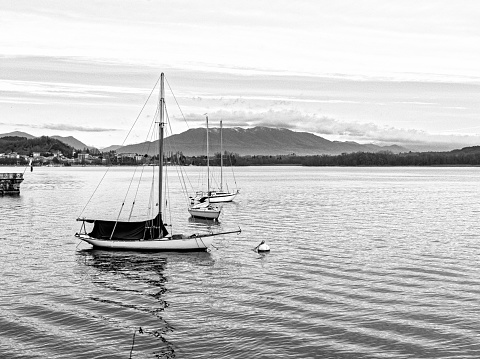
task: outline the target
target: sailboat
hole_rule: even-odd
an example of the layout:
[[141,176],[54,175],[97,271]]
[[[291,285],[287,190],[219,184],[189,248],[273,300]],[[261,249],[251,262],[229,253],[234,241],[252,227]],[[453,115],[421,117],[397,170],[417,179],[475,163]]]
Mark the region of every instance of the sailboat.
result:
[[[200,196],[197,200],[192,202],[188,210],[192,217],[206,219],[217,220],[221,212],[221,208],[217,206],[212,205],[209,196]],[[207,136],[207,189],[209,190],[210,186],[209,165],[209,135],[208,116],[206,116]]]
[[[239,192],[238,189],[232,192],[223,190],[223,129],[223,125],[221,120],[220,123],[220,185],[218,190],[210,190],[210,177],[208,174],[207,180],[208,184],[207,191],[198,191],[195,193],[195,197],[190,197],[192,204],[203,200],[208,199],[210,203],[218,203],[229,202],[233,201]],[[207,133],[207,149],[208,147],[208,131]],[[208,117],[207,119],[207,127],[208,125]],[[208,154],[207,156],[207,162],[208,160]]]
[[[189,235],[179,234],[169,234],[163,220],[163,200],[162,195],[164,183],[163,172],[164,163],[163,159],[164,155],[164,119],[165,105],[164,74],[162,73],[160,79],[159,124],[158,123],[159,139],[158,154],[159,158],[158,181],[158,212],[155,217],[141,221],[132,221],[104,220],[81,218],[76,219],[82,223],[80,232],[75,234],[76,237],[90,244],[95,248],[105,249],[151,251],[200,251],[208,249],[212,244],[214,236],[233,233],[241,233],[240,229],[226,232],[194,233]],[[89,233],[86,228],[86,223],[93,224],[93,228]]]

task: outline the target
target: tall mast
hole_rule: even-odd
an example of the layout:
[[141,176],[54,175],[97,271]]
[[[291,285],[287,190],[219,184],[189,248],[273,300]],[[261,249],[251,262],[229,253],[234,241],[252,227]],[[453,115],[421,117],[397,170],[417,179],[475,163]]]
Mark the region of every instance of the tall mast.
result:
[[[159,208],[160,220],[162,217],[162,206],[163,172],[163,148],[164,126],[164,109],[165,105],[164,92],[164,73],[161,73],[160,88],[160,94],[159,113],[160,117],[159,122],[159,204]],[[162,236],[162,234],[159,235]]]
[[220,160],[221,164],[220,183],[220,191],[223,191],[223,133],[222,120],[220,120]]
[[210,185],[209,168],[209,131],[208,118],[208,114],[206,117],[207,134],[206,138],[207,146],[207,195],[209,196],[210,189]]

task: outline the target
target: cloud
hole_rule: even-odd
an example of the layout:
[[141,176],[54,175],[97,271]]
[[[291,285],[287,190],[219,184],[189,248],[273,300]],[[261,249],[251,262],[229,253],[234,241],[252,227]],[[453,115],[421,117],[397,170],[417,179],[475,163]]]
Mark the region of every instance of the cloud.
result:
[[110,98],[119,94],[143,94],[146,92],[142,89],[116,86],[87,85],[89,84],[71,83],[45,82],[10,80],[0,80],[0,92],[4,94],[21,94],[24,96],[27,94],[34,96],[51,96],[58,97],[81,98]]
[[51,129],[53,130],[68,131],[93,132],[103,132],[118,131],[118,129],[110,128],[90,127],[74,125],[64,124],[46,124],[38,126],[38,128]]
[[33,124],[11,123],[0,123],[0,125],[7,125],[19,127],[24,127],[41,129],[45,129],[63,131],[67,131],[90,132],[102,132],[119,131],[119,129],[113,128],[90,127],[84,126],[64,124],[43,124],[37,125]]

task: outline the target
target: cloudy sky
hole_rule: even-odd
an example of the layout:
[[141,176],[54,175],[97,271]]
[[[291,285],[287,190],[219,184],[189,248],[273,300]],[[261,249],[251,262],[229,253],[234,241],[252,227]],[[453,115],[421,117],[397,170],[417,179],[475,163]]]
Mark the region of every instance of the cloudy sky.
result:
[[[167,99],[169,105],[181,106],[169,113],[174,133],[203,125],[205,112],[214,126],[221,119],[227,127],[275,126],[314,133],[331,140],[403,145],[411,149],[449,149],[480,144],[480,3],[475,1],[451,0],[396,1],[260,0],[225,1],[185,0],[168,1],[158,0],[63,0],[23,1],[0,0],[0,133],[23,131],[36,136],[47,135],[73,136],[85,143],[99,148],[122,143],[159,77],[163,71],[176,98]],[[135,136],[126,142],[146,140]]]

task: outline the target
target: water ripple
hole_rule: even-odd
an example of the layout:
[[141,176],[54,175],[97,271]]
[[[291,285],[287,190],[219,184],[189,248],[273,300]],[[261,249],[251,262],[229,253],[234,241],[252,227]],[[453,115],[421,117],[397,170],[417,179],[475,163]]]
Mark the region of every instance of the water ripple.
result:
[[[75,219],[103,172],[101,168],[37,169],[26,177],[21,196],[0,198],[1,273],[0,312],[0,355],[6,358],[44,357],[49,358],[127,358],[132,350],[132,358],[413,358],[480,358],[480,270],[477,264],[480,253],[477,219],[480,197],[475,195],[480,181],[476,168],[318,168],[261,167],[238,169],[237,180],[243,186],[237,202],[226,204],[220,222],[215,224],[189,220],[186,211],[176,208],[179,230],[230,229],[241,225],[242,235],[217,237],[210,253],[171,253],[163,254],[97,251],[79,243],[72,235],[77,231]],[[111,169],[116,182],[95,201],[93,212],[108,216],[115,207],[114,196],[127,181],[131,168]],[[273,250],[261,255],[250,250],[265,239]],[[179,188],[174,187],[171,202],[183,203]],[[201,168],[187,168],[193,175]]]

